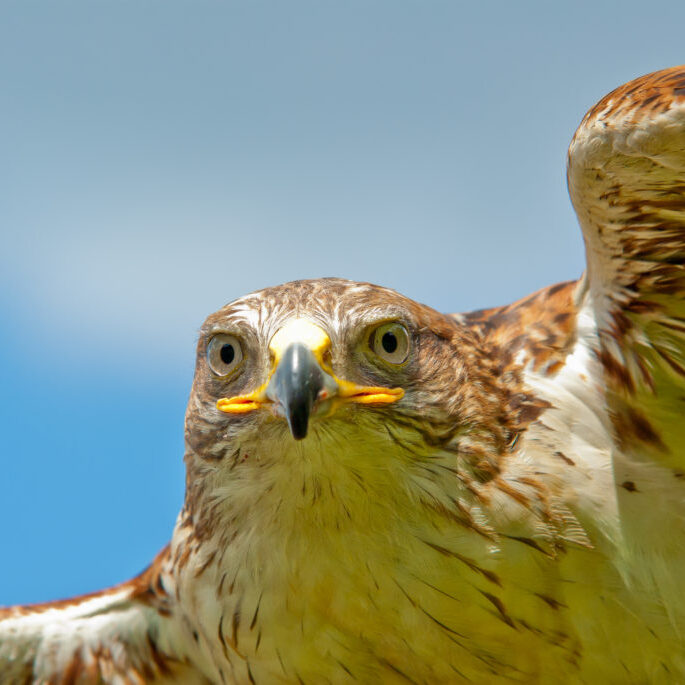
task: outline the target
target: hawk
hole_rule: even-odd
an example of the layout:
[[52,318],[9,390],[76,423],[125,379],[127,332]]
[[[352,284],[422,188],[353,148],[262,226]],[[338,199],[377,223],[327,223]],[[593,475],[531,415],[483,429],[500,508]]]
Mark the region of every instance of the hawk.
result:
[[298,281],[247,295],[208,317],[199,335],[196,371],[186,417],[186,497],[171,542],[141,575],[116,587],[76,599],[0,610],[0,680],[4,683],[310,683],[685,682],[685,92],[685,67],[674,67],[639,78],[606,95],[583,119],[568,149],[568,186],[586,243],[587,270],[579,280],[548,287],[510,306],[448,316],[382,287],[336,279]]

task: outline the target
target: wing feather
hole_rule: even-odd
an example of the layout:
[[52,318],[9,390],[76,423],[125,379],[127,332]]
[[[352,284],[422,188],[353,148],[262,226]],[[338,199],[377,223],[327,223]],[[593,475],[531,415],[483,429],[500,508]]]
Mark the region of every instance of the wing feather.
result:
[[189,667],[189,657],[184,650],[188,641],[183,639],[174,620],[172,598],[164,591],[163,570],[168,553],[166,548],[140,576],[115,588],[72,599],[31,606],[0,609],[0,682],[7,685],[31,683],[59,683],[140,685],[144,683],[195,683],[208,682]]
[[645,75],[613,91],[592,108],[583,119],[570,145],[568,161],[568,188],[583,231],[587,257],[587,298],[594,310],[599,336],[598,356],[604,369],[608,405],[621,448],[647,454],[673,467],[685,466],[682,418],[685,411],[685,65]]

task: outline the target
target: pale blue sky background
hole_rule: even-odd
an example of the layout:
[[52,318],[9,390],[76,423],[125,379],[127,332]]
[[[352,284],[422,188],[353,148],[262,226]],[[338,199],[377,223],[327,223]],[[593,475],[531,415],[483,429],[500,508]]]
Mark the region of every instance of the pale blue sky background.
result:
[[549,283],[578,276],[582,269],[582,245],[565,189],[565,151],[583,112],[608,90],[640,74],[683,62],[684,2],[447,2],[384,0],[233,2],[126,0],[5,0],[0,5],[0,487],[0,604],[44,600],[94,590],[140,571],[169,537],[183,494],[182,419],[193,370],[195,333],[206,314],[247,291],[293,278],[336,275],[382,283],[443,310],[463,310],[508,302]]

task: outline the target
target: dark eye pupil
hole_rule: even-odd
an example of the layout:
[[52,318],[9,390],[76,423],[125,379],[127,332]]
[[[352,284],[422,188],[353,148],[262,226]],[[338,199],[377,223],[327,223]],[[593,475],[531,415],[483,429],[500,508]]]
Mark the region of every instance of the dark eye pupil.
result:
[[382,337],[381,342],[383,348],[386,353],[391,354],[397,350],[398,346],[398,342],[397,338],[394,334],[390,332],[385,332]]
[[235,358],[235,351],[233,345],[229,344],[224,344],[221,348],[220,353],[220,357],[223,362],[228,365],[232,363]]

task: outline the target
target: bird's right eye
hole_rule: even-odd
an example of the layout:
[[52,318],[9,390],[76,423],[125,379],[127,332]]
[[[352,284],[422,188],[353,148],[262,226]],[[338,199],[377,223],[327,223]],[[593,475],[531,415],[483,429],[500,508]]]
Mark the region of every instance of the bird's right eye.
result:
[[239,340],[234,336],[224,333],[219,333],[210,340],[207,349],[207,360],[211,369],[217,376],[224,377],[229,375],[239,367],[243,359],[243,354],[242,347]]

